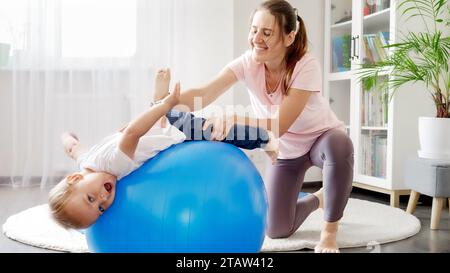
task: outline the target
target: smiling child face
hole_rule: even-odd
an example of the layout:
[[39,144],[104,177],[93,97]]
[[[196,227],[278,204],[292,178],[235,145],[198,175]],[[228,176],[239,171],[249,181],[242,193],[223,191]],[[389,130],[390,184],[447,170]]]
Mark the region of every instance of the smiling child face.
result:
[[111,205],[114,199],[115,195],[116,177],[110,174],[101,172],[90,172],[92,173],[83,174],[83,178],[72,185],[73,189],[70,199],[68,201],[65,209],[68,217],[79,223],[82,228],[86,228],[93,224]]

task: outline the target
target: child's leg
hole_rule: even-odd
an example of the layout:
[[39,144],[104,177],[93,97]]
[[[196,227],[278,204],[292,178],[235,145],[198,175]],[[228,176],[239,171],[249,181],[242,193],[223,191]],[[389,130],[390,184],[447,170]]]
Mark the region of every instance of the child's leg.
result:
[[[170,69],[166,68],[168,69],[160,69],[157,73],[155,77],[154,84],[154,90],[153,99],[155,102],[161,100],[166,97],[169,93],[169,86],[171,77],[170,70]],[[167,127],[166,126],[166,120],[167,119],[163,118],[160,121],[160,126],[163,128]]]
[[224,142],[232,144],[240,148],[252,150],[252,149],[261,148],[263,149],[272,161],[273,163],[277,160],[278,154],[278,142],[272,132],[266,130],[261,128],[241,125],[234,125],[227,136],[223,141]]
[[[236,125],[231,128],[229,133],[225,139],[222,142],[228,143],[244,149],[268,148],[272,151],[277,149],[270,145],[271,138],[266,130],[259,128],[240,125]],[[184,133],[187,137],[186,141],[199,140],[211,140],[212,126],[210,126],[204,131],[203,127],[205,120],[204,118],[195,117],[192,113],[182,112],[175,110],[171,110],[166,115],[170,123]]]
[[170,69],[160,69],[157,73],[155,77],[154,84],[154,89],[153,100],[156,101],[162,100],[164,98],[168,95],[169,89],[170,80],[171,78]]
[[207,130],[203,131],[203,125],[206,119],[202,118],[196,117],[191,113],[187,112],[182,112],[177,110],[171,109],[166,115],[167,118],[171,125],[172,125],[181,131],[186,135],[186,141],[201,140],[211,140],[212,125]]
[[268,134],[266,130],[260,128],[243,125],[234,125],[230,130],[227,136],[223,141],[223,142],[231,144],[244,149],[250,149],[248,150],[259,148],[264,148],[268,144],[270,139]]

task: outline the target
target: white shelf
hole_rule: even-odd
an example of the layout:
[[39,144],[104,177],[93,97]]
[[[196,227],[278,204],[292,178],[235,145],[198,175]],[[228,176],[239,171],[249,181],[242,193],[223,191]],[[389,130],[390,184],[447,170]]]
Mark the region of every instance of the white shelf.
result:
[[[396,43],[397,34],[405,29],[402,19],[401,12],[397,11],[399,0],[390,0],[389,8],[380,11],[366,16],[363,15],[365,1],[357,0],[351,0],[352,20],[333,25],[331,4],[342,5],[335,10],[344,10],[343,8],[348,6],[348,2],[326,0],[325,29],[324,67],[327,68],[324,78],[324,92],[334,103],[330,105],[335,113],[345,124],[354,145],[355,156],[354,183],[360,187],[385,193],[391,195],[391,205],[398,205],[398,196],[404,194],[406,189],[403,174],[404,162],[411,154],[415,155],[417,150],[416,144],[418,140],[416,136],[417,127],[415,122],[404,122],[407,120],[416,119],[419,114],[417,110],[411,106],[413,102],[420,106],[421,101],[417,92],[397,92],[395,99],[389,101],[387,113],[377,108],[386,106],[382,103],[373,104],[369,99],[367,103],[364,99],[365,92],[363,84],[359,81],[357,71],[364,59],[355,57],[351,62],[351,70],[342,72],[330,73],[330,68],[343,64],[334,64],[333,54],[337,54],[337,50],[333,52],[333,38],[343,34],[361,38],[351,44],[352,54],[363,56],[364,44],[362,37],[366,34],[376,34],[382,31],[389,31],[390,43]],[[378,75],[381,77],[389,77],[392,69],[388,68]],[[369,113],[372,117],[367,117],[363,111],[367,111],[368,107],[364,103],[375,107]],[[368,174],[382,174],[384,177],[375,177]],[[389,120],[388,124],[381,125],[381,120]],[[369,120],[380,121],[379,123],[365,123]],[[380,126],[365,126],[370,124],[380,124]],[[380,113],[384,114],[381,119],[377,118]],[[415,89],[415,87],[408,87],[408,89]],[[392,85],[386,87],[392,88]],[[356,46],[356,50],[352,47]]]
[[352,71],[345,71],[343,72],[339,72],[329,73],[328,76],[328,80],[331,81],[349,80],[352,78]]
[[390,8],[365,16],[363,22],[364,29],[363,34],[370,34],[375,33],[381,31],[388,31],[389,27],[390,12]]
[[373,126],[363,126],[362,125],[361,130],[365,130],[365,131],[369,130],[374,131],[387,131],[388,129],[387,127]]
[[368,184],[372,186],[381,187],[385,187],[385,186],[387,182],[386,178],[382,178],[366,175],[362,174],[358,174],[355,176],[355,180]]
[[343,22],[331,25],[331,30],[338,30],[344,32],[350,32],[351,30],[352,24],[352,20],[348,20],[348,21]]
[[388,8],[383,10],[382,10],[375,13],[364,16],[364,24],[376,25],[385,24],[385,25],[389,24],[390,14],[390,8]]
[[[390,13],[390,8],[388,8],[381,11],[365,16],[364,17],[364,25],[368,27],[375,26],[384,25],[382,24],[387,25],[389,21]],[[338,30],[344,32],[350,32],[352,28],[352,21],[354,20],[349,20],[347,21],[338,23],[331,25],[331,30],[333,31]]]

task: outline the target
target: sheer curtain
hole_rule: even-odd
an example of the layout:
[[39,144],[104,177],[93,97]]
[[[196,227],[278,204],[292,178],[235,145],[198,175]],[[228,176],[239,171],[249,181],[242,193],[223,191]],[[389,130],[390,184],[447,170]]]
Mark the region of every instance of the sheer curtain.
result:
[[181,80],[182,89],[201,84],[214,76],[233,56],[233,1],[177,0],[0,0],[0,44],[2,38],[12,46],[11,55],[8,65],[0,67],[0,117],[2,133],[0,137],[0,183],[17,187],[39,184],[42,188],[51,186],[67,173],[76,170],[76,164],[65,156],[59,137],[64,130],[76,133],[85,146],[89,147],[105,136],[114,132],[147,107],[151,98],[154,74],[159,68],[170,67],[172,71],[172,87],[176,80]]

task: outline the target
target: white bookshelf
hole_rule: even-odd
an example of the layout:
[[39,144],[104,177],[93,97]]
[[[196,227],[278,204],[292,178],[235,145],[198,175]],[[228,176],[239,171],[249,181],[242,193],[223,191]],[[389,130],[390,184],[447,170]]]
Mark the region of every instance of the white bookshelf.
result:
[[[398,28],[400,15],[396,9],[398,0],[374,0],[378,7],[366,7],[367,0],[325,0],[324,94],[329,100],[332,108],[337,115],[346,125],[353,142],[355,154],[354,175],[354,186],[391,195],[390,202],[392,206],[399,206],[399,196],[409,194],[409,190],[404,186],[403,175],[405,158],[416,154],[418,142],[417,135],[417,117],[410,105],[420,103],[422,97],[411,92],[403,95],[397,95],[390,101],[381,99],[380,93],[366,92],[354,73],[362,63],[372,61],[377,57],[382,58],[384,54],[390,54],[379,46],[382,42],[392,43],[396,41],[397,34],[401,33],[402,29]],[[389,71],[385,71],[380,77],[389,77]]]

